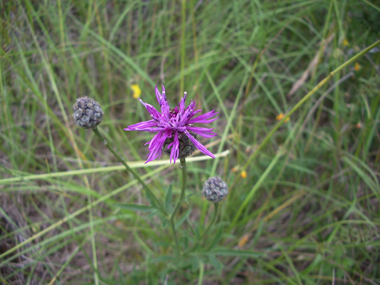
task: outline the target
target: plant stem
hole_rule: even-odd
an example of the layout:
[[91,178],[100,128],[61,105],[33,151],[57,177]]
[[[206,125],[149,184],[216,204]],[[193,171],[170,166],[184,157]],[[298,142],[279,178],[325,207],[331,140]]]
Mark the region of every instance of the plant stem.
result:
[[213,224],[215,222],[218,210],[218,207],[219,203],[215,203],[214,206],[214,214],[212,219],[208,226],[201,236],[198,241],[200,241],[206,234],[209,230]]
[[214,214],[212,219],[206,229],[196,242],[191,249],[186,251],[187,252],[185,253],[190,252],[196,249],[199,243],[202,239],[207,233],[213,224],[215,222],[218,210],[219,203],[215,203],[214,206]]
[[165,209],[150,189],[135,171],[129,167],[127,163],[117,154],[105,139],[100,133],[97,127],[91,130],[103,141],[103,143],[115,156],[124,166],[139,182],[144,188],[146,191],[151,197],[156,205],[152,205],[154,206],[158,206],[165,214],[167,213]]
[[181,193],[179,198],[173,211],[170,216],[170,222],[173,232],[175,240],[176,246],[176,258],[179,259],[180,255],[180,248],[176,231],[174,223],[174,217],[181,204],[184,199],[185,195],[185,191],[187,178],[186,167],[186,161],[185,157],[180,159],[180,163],[182,170],[182,182]]
[[184,91],[184,77],[185,57],[185,42],[186,22],[186,0],[182,0],[182,12],[181,19],[182,17],[181,34],[181,74],[180,89],[180,93],[183,93]]

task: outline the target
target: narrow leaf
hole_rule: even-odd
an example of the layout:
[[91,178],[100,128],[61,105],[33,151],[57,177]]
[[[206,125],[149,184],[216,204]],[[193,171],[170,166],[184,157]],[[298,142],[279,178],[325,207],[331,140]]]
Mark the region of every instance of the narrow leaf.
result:
[[210,249],[214,248],[220,240],[222,236],[222,228],[220,227],[217,233],[214,237],[209,248]]
[[250,257],[252,258],[259,257],[263,256],[263,254],[250,251],[233,250],[225,249],[217,249],[219,250],[214,250],[209,253],[211,253],[217,255],[227,256],[240,257]]
[[172,212],[172,185],[170,184],[166,192],[165,201],[165,206],[166,210],[170,213]]
[[117,206],[121,208],[130,210],[135,211],[148,212],[156,210],[156,208],[149,206],[142,205],[136,204],[114,204]]
[[154,200],[150,193],[147,191],[146,190],[146,195],[149,202],[151,206],[156,208],[158,209],[157,205]]
[[215,256],[215,255],[212,254],[208,256],[211,264],[214,266],[218,274],[219,275],[220,275],[222,271],[223,265]]

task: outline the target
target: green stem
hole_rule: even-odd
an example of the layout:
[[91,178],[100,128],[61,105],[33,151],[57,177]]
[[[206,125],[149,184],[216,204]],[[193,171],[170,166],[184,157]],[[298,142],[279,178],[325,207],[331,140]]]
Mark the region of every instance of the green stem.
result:
[[170,223],[173,233],[175,241],[176,248],[175,252],[176,250],[176,260],[178,261],[180,257],[180,247],[176,231],[174,223],[173,216],[170,216]]
[[207,233],[214,223],[216,219],[218,210],[219,203],[215,203],[214,206],[214,214],[212,219],[206,229],[196,242],[192,248],[190,250],[186,251],[186,253],[189,252],[194,251],[197,247],[199,243],[202,239]]
[[180,93],[183,93],[184,91],[184,76],[185,56],[185,42],[186,22],[186,0],[182,0],[182,14],[181,19],[182,17],[181,40],[181,74],[180,89]]
[[129,167],[127,163],[117,154],[105,139],[100,133],[97,127],[91,130],[103,141],[103,143],[115,156],[124,166],[139,182],[144,188],[149,195],[150,195],[153,200],[153,201],[165,214],[167,213],[165,209],[150,189],[135,171]]
[[176,231],[174,222],[174,218],[176,213],[185,197],[185,193],[187,177],[186,168],[186,159],[181,157],[180,162],[182,170],[182,182],[181,193],[179,198],[173,211],[170,216],[170,222],[173,232],[175,240],[176,246],[176,256],[178,260],[180,256],[180,248]]
[[218,210],[218,207],[219,203],[215,203],[214,206],[214,214],[212,219],[208,226],[199,239],[199,241],[202,240],[202,239],[206,234],[209,230],[213,224],[215,222]]

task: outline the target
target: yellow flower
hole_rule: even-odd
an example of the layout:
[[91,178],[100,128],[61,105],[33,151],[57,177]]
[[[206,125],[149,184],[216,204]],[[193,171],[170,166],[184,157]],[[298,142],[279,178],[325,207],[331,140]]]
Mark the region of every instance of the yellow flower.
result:
[[133,84],[132,83],[131,88],[133,91],[133,96],[136,100],[137,99],[140,97],[141,91],[141,90],[138,84]]
[[[280,114],[276,116],[276,120],[280,121],[281,120],[283,119],[285,115],[282,113],[280,113]],[[288,122],[290,118],[288,118],[290,117],[286,118],[284,122]]]
[[355,71],[359,71],[361,68],[360,64],[357,62],[356,62],[354,66],[354,69]]
[[241,176],[243,179],[247,177],[247,172],[244,170],[243,170],[240,175],[241,175]]
[[347,39],[344,39],[343,44],[345,46],[349,46],[349,43]]

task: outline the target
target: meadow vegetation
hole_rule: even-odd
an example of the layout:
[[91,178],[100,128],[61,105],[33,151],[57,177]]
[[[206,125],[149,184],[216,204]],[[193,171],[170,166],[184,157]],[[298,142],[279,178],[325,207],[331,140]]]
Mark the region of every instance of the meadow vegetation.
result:
[[[380,114],[380,4],[370,0],[300,0],[268,1],[250,0],[228,1],[211,0],[187,1],[153,0],[118,1],[114,0],[68,1],[63,0],[47,1],[1,1],[0,39],[0,284],[380,284],[380,210],[379,206]],[[174,241],[169,225],[150,211],[120,207],[120,204],[150,205],[143,189],[93,133],[75,126],[71,108],[78,97],[89,96],[99,102],[105,112],[99,131],[151,188],[159,199],[164,201],[170,184],[174,200],[180,194],[181,170],[178,165],[169,164],[165,156],[157,163],[144,164],[148,150],[144,145],[153,136],[149,133],[123,131],[127,126],[150,118],[136,97],[140,88],[142,100],[157,107],[154,87],[164,82],[168,98],[174,107],[186,91],[203,112],[218,110],[220,118],[211,124],[219,136],[200,140],[215,154],[221,154],[215,159],[187,162],[186,202],[179,207],[176,223],[181,249],[190,249],[212,218],[214,207],[201,196],[203,183],[210,177],[219,176],[228,184],[229,194],[220,204],[217,218],[198,248],[192,250],[178,262],[174,257]]]

